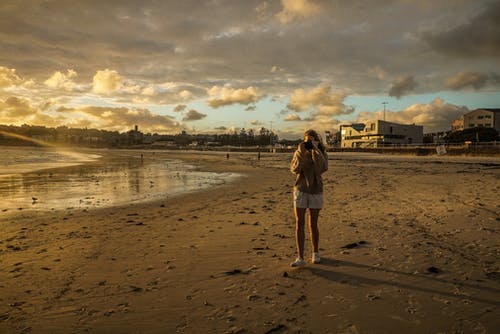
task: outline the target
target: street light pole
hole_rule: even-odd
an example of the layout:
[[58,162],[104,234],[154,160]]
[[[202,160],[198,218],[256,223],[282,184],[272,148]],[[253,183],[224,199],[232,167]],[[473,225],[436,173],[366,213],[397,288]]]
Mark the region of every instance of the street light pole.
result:
[[386,121],[386,105],[389,103],[385,101],[383,102],[382,103],[384,107],[383,116],[383,120]]

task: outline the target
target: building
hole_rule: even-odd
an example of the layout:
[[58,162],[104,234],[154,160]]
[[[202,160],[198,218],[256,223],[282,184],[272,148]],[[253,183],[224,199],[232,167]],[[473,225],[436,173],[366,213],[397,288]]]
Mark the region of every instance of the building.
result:
[[460,131],[464,130],[464,114],[457,119],[452,122],[451,127],[451,132]]
[[386,145],[417,144],[423,143],[423,126],[415,125],[408,125],[389,122],[381,120],[376,120],[365,123],[358,123],[340,126],[341,140],[341,148],[356,148],[361,147],[365,148],[374,147],[382,147]]
[[[463,129],[467,129],[471,128],[480,127],[493,128],[499,132],[500,132],[500,109],[488,109],[477,109],[470,112],[462,116],[463,118]],[[453,130],[453,123],[452,128]]]

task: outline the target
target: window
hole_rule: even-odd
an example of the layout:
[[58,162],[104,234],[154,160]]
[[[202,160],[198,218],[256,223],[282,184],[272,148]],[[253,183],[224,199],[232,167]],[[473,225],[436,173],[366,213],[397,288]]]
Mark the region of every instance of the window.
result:
[[371,131],[375,130],[375,125],[373,122],[370,126],[370,130],[373,130]]
[[491,119],[491,115],[485,115],[484,118],[487,119]]
[[480,115],[476,118],[481,119],[485,118],[484,117],[483,115]]
[[475,124],[474,123],[470,123],[470,127],[475,127]]
[[486,125],[485,123],[485,127],[492,127],[491,123],[487,123]]

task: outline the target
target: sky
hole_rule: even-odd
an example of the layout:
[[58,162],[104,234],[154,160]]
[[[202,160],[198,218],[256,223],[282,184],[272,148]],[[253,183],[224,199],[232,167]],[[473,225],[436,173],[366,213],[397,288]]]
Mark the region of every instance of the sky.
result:
[[272,129],[282,138],[296,139],[311,128],[321,132],[338,130],[341,124],[381,119],[408,124],[424,125],[424,133],[449,130],[451,121],[476,108],[500,108],[500,0],[366,0],[355,1],[333,0],[164,0],[78,0],[1,0],[0,5],[0,124],[84,127],[126,132],[137,124],[142,132],[173,134],[184,130],[190,133],[224,133],[240,129]]

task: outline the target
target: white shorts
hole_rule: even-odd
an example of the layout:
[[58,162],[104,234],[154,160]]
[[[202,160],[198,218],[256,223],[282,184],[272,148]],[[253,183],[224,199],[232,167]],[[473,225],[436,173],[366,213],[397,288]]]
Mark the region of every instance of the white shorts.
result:
[[294,207],[299,208],[321,209],[323,205],[323,193],[315,194],[306,193],[296,189],[295,188],[293,193],[294,201]]

